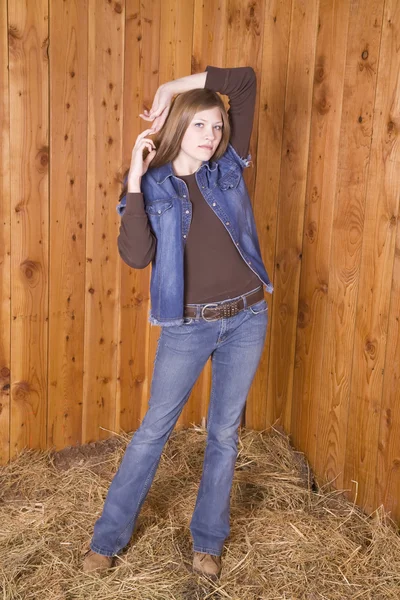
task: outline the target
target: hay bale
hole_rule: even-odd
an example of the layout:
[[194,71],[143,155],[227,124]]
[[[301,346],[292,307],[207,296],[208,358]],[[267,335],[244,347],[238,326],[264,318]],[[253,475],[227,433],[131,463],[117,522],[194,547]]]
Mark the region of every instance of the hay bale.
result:
[[223,571],[219,582],[212,582],[191,572],[192,546],[189,525],[200,480],[207,432],[201,426],[184,430],[174,431],[164,450],[155,479],[141,511],[130,543],[116,561],[116,566],[106,575],[85,575],[81,570],[82,556],[90,539],[95,521],[100,514],[109,484],[117,469],[131,435],[123,434],[94,444],[53,452],[25,451],[7,466],[0,468],[0,569],[2,600],[88,600],[117,600],[121,599],[170,600],[222,599],[243,600],[289,600],[400,599],[400,540],[396,526],[381,508],[369,517],[344,499],[342,492],[318,490],[304,455],[293,450],[286,436],[275,430],[258,432],[242,429],[231,498],[231,533],[223,552]]

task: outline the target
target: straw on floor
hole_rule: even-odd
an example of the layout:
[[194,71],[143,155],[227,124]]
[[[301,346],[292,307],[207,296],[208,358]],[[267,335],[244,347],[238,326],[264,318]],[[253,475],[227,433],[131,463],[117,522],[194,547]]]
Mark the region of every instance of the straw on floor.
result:
[[186,430],[174,431],[164,450],[155,479],[140,514],[131,542],[117,560],[114,568],[104,576],[85,574],[81,571],[82,554],[86,549],[96,519],[100,514],[110,481],[116,471],[131,435],[115,436],[107,440],[58,452],[25,451],[8,465],[0,468],[0,596],[2,600],[135,600],[195,600],[199,599],[266,600],[379,600],[400,598],[400,539],[397,527],[381,508],[368,517],[346,500],[340,492],[317,488],[303,455],[292,450],[287,437],[273,429],[262,432],[241,429],[239,451],[231,499],[231,533],[224,548],[222,574],[219,583],[191,573],[192,547],[189,526],[201,475],[206,437],[205,428],[194,427]]

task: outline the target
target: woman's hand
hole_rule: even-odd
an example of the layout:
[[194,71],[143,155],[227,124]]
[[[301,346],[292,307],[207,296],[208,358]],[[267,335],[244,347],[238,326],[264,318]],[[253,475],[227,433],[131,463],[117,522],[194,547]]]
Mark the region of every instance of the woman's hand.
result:
[[[150,139],[145,137],[145,136],[156,132],[152,128],[144,131],[138,135],[132,151],[130,167],[128,177],[128,189],[139,186],[141,177],[146,173],[150,163],[155,156],[156,150],[154,142]],[[150,151],[144,160],[143,158],[143,152],[146,147]]]
[[162,127],[166,119],[169,112],[171,102],[174,94],[171,88],[167,84],[163,84],[157,89],[150,112],[145,109],[143,113],[138,116],[148,121],[153,121],[153,129],[158,132]]

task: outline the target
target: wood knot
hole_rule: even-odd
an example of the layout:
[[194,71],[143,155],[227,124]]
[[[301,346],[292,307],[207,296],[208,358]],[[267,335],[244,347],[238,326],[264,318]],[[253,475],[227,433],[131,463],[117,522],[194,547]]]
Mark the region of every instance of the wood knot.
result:
[[279,306],[279,315],[282,320],[286,322],[289,313],[289,309],[287,304],[283,303],[282,302]]
[[322,82],[324,80],[325,76],[325,71],[323,67],[317,67],[315,73],[315,78],[318,82]]
[[304,328],[309,324],[310,320],[310,312],[309,307],[305,302],[301,301],[300,301],[299,305],[299,309],[297,322],[299,328]]
[[20,401],[24,401],[30,393],[31,389],[30,385],[28,381],[20,381],[16,383],[14,387],[13,394],[14,399]]
[[327,294],[328,290],[328,284],[326,282],[322,282],[319,288],[322,293]]
[[374,358],[376,354],[376,347],[374,343],[371,341],[369,339],[366,343],[365,348],[366,353],[372,358]]
[[319,114],[323,115],[328,113],[330,108],[330,105],[325,95],[318,101],[317,108]]
[[40,148],[36,156],[35,162],[38,164],[38,169],[40,172],[44,172],[47,167],[49,163],[49,150],[48,146],[42,146],[44,147]]
[[318,201],[319,197],[319,193],[318,188],[317,186],[313,186],[313,187],[311,195],[311,199],[312,203],[316,203]]
[[138,306],[142,304],[143,300],[143,296],[140,294],[139,294],[133,297],[133,304],[136,306]]
[[24,261],[23,261],[20,266],[21,270],[25,276],[27,280],[33,280],[35,274],[37,274],[39,269],[38,268],[38,264],[34,261],[28,259]]
[[317,229],[317,225],[315,221],[309,223],[306,232],[306,237],[309,239],[310,243],[314,243],[316,237]]

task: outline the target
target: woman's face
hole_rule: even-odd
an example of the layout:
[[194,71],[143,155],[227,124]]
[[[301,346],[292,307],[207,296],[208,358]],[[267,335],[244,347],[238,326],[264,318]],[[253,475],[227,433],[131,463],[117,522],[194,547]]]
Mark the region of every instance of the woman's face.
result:
[[223,122],[221,116],[221,110],[217,107],[212,108],[196,113],[186,130],[181,143],[181,152],[196,160],[202,161],[209,160],[216,150],[222,138],[222,134]]

